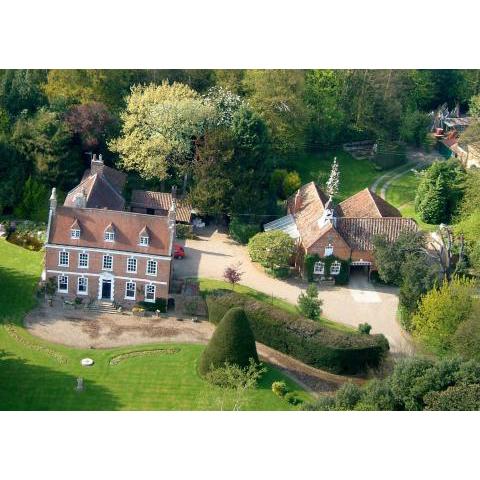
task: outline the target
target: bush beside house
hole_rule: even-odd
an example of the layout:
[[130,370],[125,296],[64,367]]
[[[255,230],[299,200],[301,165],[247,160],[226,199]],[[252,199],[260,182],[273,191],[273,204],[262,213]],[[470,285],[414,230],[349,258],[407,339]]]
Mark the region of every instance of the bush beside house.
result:
[[207,303],[209,319],[213,324],[218,324],[228,310],[233,307],[242,307],[249,321],[256,340],[270,347],[292,356],[310,365],[337,373],[358,373],[364,371],[369,367],[377,367],[389,348],[388,342],[383,335],[365,335],[337,331],[321,325],[316,322],[263,303],[237,293],[224,290],[218,290],[207,297]]

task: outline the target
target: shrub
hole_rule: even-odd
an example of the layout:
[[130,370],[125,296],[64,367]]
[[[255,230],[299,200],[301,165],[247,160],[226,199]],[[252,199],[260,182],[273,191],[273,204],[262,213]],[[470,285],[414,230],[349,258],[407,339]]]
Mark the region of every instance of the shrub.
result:
[[290,261],[295,251],[295,244],[292,238],[282,231],[271,231],[258,233],[248,241],[248,250],[251,260],[258,263],[267,268],[274,269],[280,267],[288,267]]
[[272,390],[274,394],[280,397],[284,397],[288,392],[289,391],[287,386],[285,382],[283,381],[276,381],[272,383]]
[[316,262],[320,261],[324,262],[325,266],[325,274],[324,276],[328,277],[330,272],[331,264],[335,261],[341,262],[340,273],[331,277],[335,280],[335,284],[342,285],[347,284],[349,279],[349,266],[350,262],[346,260],[341,259],[332,255],[325,257],[321,257],[317,254],[309,254],[305,256],[304,263],[304,273],[306,278],[308,282],[314,282],[314,266]]
[[452,386],[441,392],[429,392],[425,397],[425,402],[426,410],[448,411],[476,411],[480,410],[480,384],[473,384],[471,385],[460,385]]
[[311,411],[330,411],[335,410],[335,396],[328,394],[320,397],[313,403],[308,402],[303,404],[302,410]]
[[358,329],[359,333],[366,334],[370,334],[371,328],[372,328],[370,324],[366,323],[362,323],[358,325]]
[[290,392],[286,394],[284,398],[290,404],[296,406],[302,403],[303,403],[303,399],[299,398],[297,394],[293,392]]
[[353,383],[349,382],[344,384],[337,390],[335,398],[335,410],[353,410],[359,401],[362,395],[362,391],[360,387]]
[[193,239],[197,238],[195,234],[193,233],[193,229],[192,225],[178,223],[177,225],[176,223],[176,238],[179,239]]
[[301,293],[298,298],[298,307],[301,313],[306,317],[313,320],[318,320],[322,312],[322,307],[323,301],[318,298],[318,289],[316,285],[312,283],[307,288],[306,293]]
[[369,367],[377,367],[388,349],[388,342],[383,335],[362,335],[340,331],[327,327],[316,322],[253,299],[248,296],[226,290],[217,290],[207,297],[207,301],[209,320],[216,325],[231,307],[243,307],[251,326],[256,340],[270,347],[292,356],[314,367],[325,369],[338,373],[356,373],[364,370]]
[[266,268],[265,270],[267,274],[275,278],[282,279],[287,278],[289,277],[291,272],[289,267],[278,267],[274,268]]
[[143,301],[139,302],[135,305],[135,307],[144,308],[142,309],[148,311],[152,312],[156,312],[158,310],[164,314],[167,310],[167,300],[163,298],[156,298],[155,302],[147,302]]
[[376,379],[374,379],[365,386],[360,403],[361,405],[357,404],[357,409],[375,411],[391,411],[396,409],[396,402],[388,382]]
[[203,353],[200,359],[199,366],[199,371],[204,376],[209,370],[222,367],[227,363],[236,365],[242,368],[248,366],[251,358],[258,364],[258,356],[255,343],[255,338],[245,313],[242,308],[233,308],[228,310],[218,325],[213,335]]
[[242,222],[238,217],[233,217],[229,225],[229,234],[231,238],[241,244],[247,244],[251,237],[260,231],[260,226],[256,224],[251,224]]

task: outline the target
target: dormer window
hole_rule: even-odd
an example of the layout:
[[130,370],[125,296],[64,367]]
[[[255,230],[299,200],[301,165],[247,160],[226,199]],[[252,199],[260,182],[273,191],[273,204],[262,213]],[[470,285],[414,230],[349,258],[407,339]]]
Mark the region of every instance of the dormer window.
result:
[[80,225],[77,219],[75,218],[70,228],[71,234],[71,239],[79,239],[81,235],[81,232]]
[[140,231],[139,236],[139,245],[142,246],[148,246],[149,244],[150,237],[149,232],[146,226],[144,226],[144,228]]
[[110,223],[105,230],[104,235],[104,240],[108,242],[114,242],[115,240],[115,230],[113,226],[114,225]]

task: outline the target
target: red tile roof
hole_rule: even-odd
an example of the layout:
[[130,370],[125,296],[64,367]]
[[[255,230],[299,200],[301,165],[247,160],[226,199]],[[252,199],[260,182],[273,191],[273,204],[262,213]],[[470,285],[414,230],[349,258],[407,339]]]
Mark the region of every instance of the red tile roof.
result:
[[362,251],[373,250],[373,245],[372,240],[377,235],[384,236],[390,242],[394,242],[402,232],[418,231],[418,226],[412,218],[392,217],[362,218],[349,218],[341,217],[335,219],[335,225],[337,230],[353,250],[360,250]]
[[[137,190],[132,190],[131,206],[139,208],[165,210],[167,213],[172,204],[172,197],[171,193],[149,191]],[[189,223],[191,219],[192,206],[182,199],[177,199],[176,218],[177,221]]]
[[337,217],[373,218],[386,217],[401,217],[401,213],[394,207],[379,196],[373,193],[370,189],[367,188],[348,198],[339,204],[336,209]]
[[111,210],[124,210],[125,205],[125,201],[123,197],[104,175],[98,173],[86,177],[80,184],[68,193],[64,202],[64,206],[75,207],[77,206],[75,200],[76,196],[84,193],[86,196],[86,208],[107,208]]
[[[65,245],[135,252],[157,255],[169,255],[170,230],[168,224],[168,217],[109,210],[105,209],[77,208],[60,206],[56,208],[56,213],[53,217],[48,241],[52,244]],[[80,239],[71,239],[70,230],[75,218],[82,226]],[[115,227],[115,242],[106,242],[104,238],[105,229],[112,223]],[[148,228],[150,240],[148,246],[139,246],[139,236],[144,228]]]

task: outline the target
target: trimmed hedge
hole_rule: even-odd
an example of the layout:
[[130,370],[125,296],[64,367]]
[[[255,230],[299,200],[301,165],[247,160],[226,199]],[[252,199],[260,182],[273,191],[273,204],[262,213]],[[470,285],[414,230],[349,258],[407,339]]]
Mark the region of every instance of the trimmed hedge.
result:
[[388,340],[382,335],[365,335],[343,332],[329,328],[295,314],[290,313],[276,307],[255,300],[250,297],[226,290],[217,290],[206,298],[209,319],[213,324],[218,324],[228,310],[233,307],[242,307],[246,313],[256,340],[268,346],[298,359],[311,366],[328,370],[337,373],[348,373],[352,374],[365,371],[369,367],[377,367],[389,348]]
[[314,264],[319,261],[325,262],[325,276],[329,276],[330,269],[331,265],[334,261],[339,261],[341,265],[340,271],[338,275],[334,275],[331,277],[335,280],[335,284],[342,285],[347,284],[349,280],[349,268],[350,262],[339,258],[333,255],[325,257],[321,257],[317,254],[309,254],[305,256],[304,263],[304,269],[306,278],[309,283],[314,282]]
[[136,306],[137,306],[151,312],[156,312],[154,311],[158,310],[162,313],[165,313],[167,310],[167,300],[164,298],[157,297],[159,298],[156,298],[155,302],[149,302],[143,301],[137,302]]
[[233,308],[228,310],[218,325],[202,355],[199,362],[199,371],[201,375],[204,375],[212,369],[224,367],[226,363],[237,365],[242,368],[248,367],[251,358],[258,364],[259,361],[255,343],[255,339],[248,320],[244,311],[240,308]]

